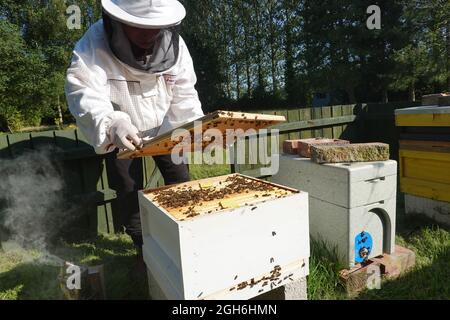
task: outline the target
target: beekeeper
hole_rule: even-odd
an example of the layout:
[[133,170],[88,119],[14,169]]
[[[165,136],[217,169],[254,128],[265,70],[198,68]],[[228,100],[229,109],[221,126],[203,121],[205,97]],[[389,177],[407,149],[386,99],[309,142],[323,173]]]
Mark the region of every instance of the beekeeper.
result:
[[[110,187],[116,190],[119,206],[126,232],[131,236],[136,246],[140,248],[142,244],[141,226],[137,196],[137,191],[143,188],[143,173],[141,159],[119,160],[115,157],[119,149],[133,150],[142,143],[141,137],[151,137],[201,117],[203,114],[197,92],[194,87],[196,80],[192,59],[185,43],[177,31],[186,12],[182,4],[175,0],[140,0],[136,1],[114,0],[102,0],[103,18],[92,26],[75,46],[71,64],[67,72],[65,90],[69,108],[76,120],[79,129],[99,154],[106,154],[106,162]],[[174,165],[169,155],[153,157],[167,185],[190,180],[186,164]]]

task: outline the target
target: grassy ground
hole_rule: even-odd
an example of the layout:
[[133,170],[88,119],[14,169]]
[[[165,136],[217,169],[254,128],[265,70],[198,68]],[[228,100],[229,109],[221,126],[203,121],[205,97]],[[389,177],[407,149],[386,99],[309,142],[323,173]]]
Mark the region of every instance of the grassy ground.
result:
[[[78,243],[66,243],[61,241],[56,248],[50,249],[50,252],[64,261],[68,261],[85,266],[104,264],[104,269],[106,290],[108,299],[147,299],[147,293],[146,278],[135,278],[132,269],[136,252],[132,243],[128,236],[122,235],[101,235],[95,239]],[[47,259],[43,253],[35,250],[18,249],[0,253],[0,299],[62,299],[63,295],[60,286],[59,276],[61,269],[52,259]]]
[[[380,290],[368,290],[351,299],[450,299],[450,232],[437,226],[429,225],[421,225],[414,229],[411,233],[397,236],[396,243],[413,250],[416,254],[416,265],[414,269],[395,280],[383,282]],[[310,263],[310,275],[308,279],[308,293],[310,299],[349,299],[344,292],[338,277],[339,265],[335,262],[334,255],[329,253],[322,245],[313,242]]]
[[[381,289],[363,292],[356,299],[450,299],[450,230],[436,226],[424,219],[405,217],[401,209],[402,205],[400,202],[397,220],[397,243],[416,251],[417,266],[408,273],[396,280],[384,282]],[[134,260],[135,250],[129,238],[124,235],[100,235],[96,239],[77,243],[60,242],[57,247],[50,249],[51,253],[64,260],[84,265],[104,264],[107,299],[148,299],[146,279],[133,277],[132,267]],[[17,249],[0,252],[0,299],[63,299],[58,278],[60,267],[45,260],[43,254],[34,250]],[[310,274],[308,280],[308,295],[310,299],[349,299],[344,293],[338,277],[338,271],[342,268],[336,262],[335,255],[323,243],[311,242]],[[204,166],[190,165],[191,175],[195,180],[207,176],[230,173],[228,166]]]

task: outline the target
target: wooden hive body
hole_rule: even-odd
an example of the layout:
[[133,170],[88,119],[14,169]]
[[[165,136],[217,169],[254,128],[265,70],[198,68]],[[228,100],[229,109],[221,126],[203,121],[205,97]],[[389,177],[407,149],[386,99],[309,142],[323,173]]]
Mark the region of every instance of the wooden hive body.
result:
[[[304,277],[308,274],[309,243],[308,204],[308,194],[252,178],[236,174],[185,183],[177,186],[140,192],[139,197],[144,239],[144,258],[149,269],[168,299],[248,299]],[[163,207],[154,199],[157,191],[183,188],[219,190],[233,177],[246,179],[256,186],[263,184],[274,188],[270,191],[252,191],[233,194],[227,194],[224,198],[205,201],[191,209],[192,204],[186,204],[183,209]],[[192,216],[193,211],[198,214]]]

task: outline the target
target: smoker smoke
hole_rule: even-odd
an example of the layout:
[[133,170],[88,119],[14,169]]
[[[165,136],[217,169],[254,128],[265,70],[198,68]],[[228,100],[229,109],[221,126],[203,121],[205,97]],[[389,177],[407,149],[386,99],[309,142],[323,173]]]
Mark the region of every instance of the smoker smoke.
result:
[[51,239],[59,233],[69,221],[70,211],[65,203],[64,196],[64,190],[65,186],[61,168],[55,158],[55,148],[46,148],[41,150],[29,151],[13,159],[0,159],[0,227],[4,226],[12,236],[9,242],[11,245],[11,240],[21,247],[35,249],[48,254],[43,256],[53,264],[60,264],[60,259],[47,253],[47,245]]

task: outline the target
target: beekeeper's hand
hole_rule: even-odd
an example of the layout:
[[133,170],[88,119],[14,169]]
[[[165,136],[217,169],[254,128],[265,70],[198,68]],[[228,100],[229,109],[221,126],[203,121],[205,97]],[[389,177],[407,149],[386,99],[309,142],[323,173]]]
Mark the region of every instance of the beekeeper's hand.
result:
[[109,136],[112,143],[117,147],[121,149],[127,149],[133,151],[142,144],[142,140],[138,136],[138,130],[129,120],[125,119],[118,119],[112,123],[109,130]]

